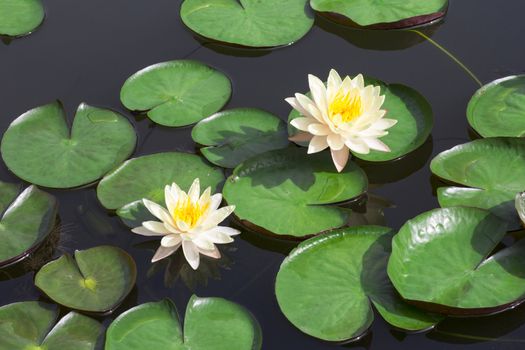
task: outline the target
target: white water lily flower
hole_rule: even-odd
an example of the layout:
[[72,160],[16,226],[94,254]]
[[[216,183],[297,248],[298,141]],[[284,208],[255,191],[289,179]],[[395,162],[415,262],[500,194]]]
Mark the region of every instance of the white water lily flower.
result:
[[201,254],[214,258],[220,258],[220,253],[215,244],[224,244],[233,242],[232,236],[237,235],[241,232],[227,226],[217,226],[235,210],[234,206],[219,207],[222,200],[222,194],[216,194],[212,195],[210,186],[200,196],[200,184],[199,179],[195,179],[187,194],[181,190],[178,185],[174,183],[165,187],[165,198],[167,209],[147,199],[143,199],[144,206],[160,221],[144,221],[141,226],[133,229],[132,232],[146,236],[162,236],[161,244],[151,261],[155,262],[169,256],[182,247],[185,258],[193,269],[198,269]]
[[312,99],[302,94],[296,93],[295,97],[287,98],[287,102],[303,116],[291,121],[291,125],[302,132],[291,138],[292,141],[299,142],[309,141],[308,154],[320,152],[327,148],[330,148],[333,161],[339,172],[343,170],[349,158],[349,151],[361,154],[368,154],[371,149],[390,153],[390,148],[378,139],[388,134],[387,130],[396,124],[397,120],[384,118],[386,111],[381,109],[385,99],[385,95],[380,95],[380,87],[371,85],[365,86],[363,77],[360,73],[353,79],[347,76],[342,80],[339,74],[331,69],[326,86],[317,76],[309,75],[309,83]]

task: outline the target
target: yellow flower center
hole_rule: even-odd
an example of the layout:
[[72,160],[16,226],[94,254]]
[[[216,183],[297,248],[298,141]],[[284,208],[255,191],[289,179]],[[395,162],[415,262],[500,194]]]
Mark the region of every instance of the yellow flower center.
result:
[[184,221],[192,229],[197,223],[207,209],[209,205],[208,203],[202,206],[198,203],[192,203],[189,197],[183,201],[179,200],[175,209],[173,213],[172,213],[174,221],[176,222],[179,220]]
[[338,115],[340,115],[343,123],[347,123],[359,117],[363,112],[362,101],[359,93],[351,93],[351,91],[345,93],[340,90],[332,101],[329,106],[329,116],[332,121]]

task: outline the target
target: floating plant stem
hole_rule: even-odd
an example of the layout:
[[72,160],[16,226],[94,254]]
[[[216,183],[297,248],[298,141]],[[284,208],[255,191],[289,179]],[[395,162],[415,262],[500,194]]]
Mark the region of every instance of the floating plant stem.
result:
[[417,30],[408,30],[415,33],[419,35],[425,39],[444,53],[460,66],[480,87],[483,86],[482,82],[478,79],[476,75],[457,58],[450,52],[445,48],[435,41],[423,33]]

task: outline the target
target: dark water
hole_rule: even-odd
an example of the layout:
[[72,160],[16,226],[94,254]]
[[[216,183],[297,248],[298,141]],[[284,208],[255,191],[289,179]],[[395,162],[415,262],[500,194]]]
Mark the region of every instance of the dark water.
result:
[[[378,38],[367,32],[353,33],[347,40],[325,25],[316,27],[302,40],[293,46],[271,52],[260,52],[242,56],[230,51],[214,49],[197,41],[180,21],[178,13],[180,1],[170,0],[70,0],[66,1],[45,1],[48,19],[34,35],[5,44],[0,43],[0,130],[5,131],[10,121],[30,108],[60,99],[71,116],[80,102],[116,109],[134,119],[141,138],[135,156],[166,150],[196,151],[190,136],[190,128],[172,129],[154,125],[148,120],[136,120],[119,104],[119,89],[129,75],[150,64],[173,59],[188,58],[200,60],[224,71],[233,80],[233,97],[227,107],[260,107],[285,118],[290,110],[283,99],[295,92],[307,90],[306,73],[325,76],[332,67],[345,74],[365,73],[389,82],[400,82],[416,88],[428,98],[434,109],[436,121],[432,139],[417,154],[398,164],[370,169],[375,184],[372,192],[393,202],[397,207],[384,211],[388,225],[396,228],[419,213],[437,207],[428,166],[431,156],[469,139],[465,112],[467,101],[478,87],[463,71],[429,43],[422,43],[405,49],[385,51],[360,48],[371,44]],[[132,254],[138,265],[137,287],[116,314],[136,304],[171,297],[182,311],[193,291],[200,296],[221,296],[242,304],[253,312],[261,324],[264,335],[264,349],[331,349],[335,346],[306,336],[293,327],[279,311],[274,295],[273,282],[287,247],[255,239],[247,234],[223,251],[227,257],[218,263],[210,262],[197,274],[181,263],[180,256],[153,266],[149,263],[154,245],[147,245],[147,239],[133,234],[98,204],[94,187],[72,191],[50,191],[60,199],[61,237],[54,255],[103,244],[118,245]],[[506,75],[524,73],[525,51],[522,37],[525,27],[523,16],[525,5],[522,0],[451,0],[450,12],[445,22],[438,28],[434,38],[460,57],[484,83]],[[437,330],[427,334],[409,335],[392,330],[378,316],[369,336],[359,343],[345,347],[361,349],[525,349],[525,307],[499,315],[483,319],[447,320]],[[33,274],[29,273],[10,279],[0,279],[0,305],[41,297],[32,282]],[[397,47],[399,38],[388,38],[377,47]],[[1,164],[0,180],[17,181]]]

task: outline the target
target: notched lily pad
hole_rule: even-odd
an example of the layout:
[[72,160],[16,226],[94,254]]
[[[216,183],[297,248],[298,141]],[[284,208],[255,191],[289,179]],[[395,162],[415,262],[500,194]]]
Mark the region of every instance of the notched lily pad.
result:
[[434,21],[445,16],[448,6],[448,0],[428,0],[424,1],[416,0],[336,0],[310,0],[310,4],[314,10],[336,21],[346,25],[371,29],[394,29],[411,27],[420,25]]
[[393,239],[392,253],[388,265],[388,274],[395,287],[404,298],[430,310],[452,315],[481,315],[499,312],[514,306],[525,299],[525,241],[520,241],[511,246],[493,253],[496,247],[506,234],[506,223],[486,210],[466,207],[436,209],[422,214],[407,222]]
[[292,44],[307,34],[313,25],[314,19],[310,11],[306,0],[183,0],[180,13],[182,20],[191,30],[204,37],[221,42],[249,47],[274,47]]
[[67,254],[43,266],[35,276],[35,285],[56,302],[69,308],[90,312],[104,313],[113,311],[126,297],[134,286],[136,278],[136,266],[132,257],[120,248],[109,246],[99,246],[82,251],[76,251],[73,256]]
[[470,124],[475,131],[483,137],[525,137],[525,75],[511,76],[496,80],[484,86],[476,92],[469,103],[467,111],[467,117]]
[[472,188],[458,187],[448,187],[438,189],[438,199],[442,207],[459,206],[467,206],[487,209],[510,223],[509,229],[516,229],[519,223],[514,205],[514,201],[517,193],[525,190],[525,139],[515,138],[505,138],[501,137],[476,140],[453,148],[441,153],[431,161],[431,170],[435,175],[445,180]]
[[427,314],[405,303],[397,294],[389,280],[386,271],[387,262],[390,254],[391,229],[378,226],[361,226],[339,230],[304,241],[284,260],[277,275],[275,291],[281,310],[290,321],[302,331],[314,337],[329,341],[345,341],[358,339],[366,333],[374,319],[373,306],[386,321],[397,328],[412,331],[418,331],[430,329],[440,320],[439,316]]
[[43,21],[45,16],[44,7],[41,0],[0,0],[0,35],[13,36],[19,36],[28,34],[37,28]]
[[4,267],[18,262],[26,257],[38,248],[52,232],[55,226],[58,205],[56,199],[51,195],[38,189],[35,185],[27,188],[19,194],[20,189],[20,185],[4,183],[0,181],[0,211],[2,215],[0,222],[0,239],[2,243],[0,246],[0,267]]
[[[381,90],[381,95],[385,95],[385,102],[381,108],[387,111],[385,118],[398,120],[397,124],[387,130],[389,134],[379,139],[390,147],[391,152],[383,152],[371,150],[369,154],[364,154],[352,153],[354,157],[368,161],[375,162],[381,162],[395,160],[404,156],[414,151],[424,144],[430,135],[433,127],[433,114],[432,109],[425,97],[410,87],[400,84],[389,84],[370,78],[365,78],[365,83],[380,86]],[[292,110],[287,120],[290,121],[301,116],[297,110]],[[289,134],[294,135],[297,131],[293,126],[289,126]]]
[[121,89],[120,98],[125,107],[133,111],[146,112],[149,118],[156,123],[166,126],[177,127],[193,124],[218,111],[227,103],[231,95],[231,82],[223,73],[197,61],[183,60],[177,60],[157,64],[144,68],[128,78]]
[[1,147],[2,156],[9,169],[19,177],[26,181],[39,185],[54,188],[70,188],[89,184],[97,180],[125,160],[134,150],[137,138],[134,128],[126,118],[117,113],[110,110],[93,107],[83,103],[79,106],[70,132],[63,107],[58,101],[32,109],[13,121],[3,136]]
[[200,157],[196,155],[176,152],[165,152],[133,158],[127,161],[118,168],[105,176],[100,182],[97,188],[97,196],[104,207],[111,210],[118,209],[136,201],[146,198],[164,205],[164,189],[166,185],[171,185],[174,181],[182,188],[188,190],[195,178],[200,178],[201,188],[211,187],[214,193],[225,179],[221,169],[211,166]]
[[59,311],[58,306],[34,301],[14,303],[0,307],[0,348],[14,350],[34,350],[47,349],[52,350],[56,349],[67,350],[94,350],[103,332],[103,326],[95,320],[77,313],[71,312],[64,316],[58,323]]
[[192,130],[192,138],[196,143],[206,146],[201,148],[201,152],[211,163],[227,168],[233,168],[242,162],[256,155],[269,151],[284,148],[289,144],[286,126],[279,118],[263,110],[247,108],[239,108],[218,113],[199,122]]
[[250,159],[239,165],[225,184],[223,194],[228,204],[236,206],[235,215],[241,220],[277,235],[285,236],[304,237],[346,225],[350,215],[350,210],[335,205],[356,198],[367,190],[367,175],[355,164],[350,162],[341,174],[336,171],[329,154],[325,153],[306,155],[303,149],[292,147],[286,149],[268,152]]
[[183,329],[178,316],[176,307],[172,301],[168,299],[158,302],[145,303],[129,310],[118,317],[108,328],[105,350],[132,350],[155,349],[178,350],[190,349],[195,350],[206,350],[210,349],[221,350],[260,350],[262,341],[262,336],[259,324],[249,312],[241,306],[221,298],[199,298],[193,295],[187,306]]

